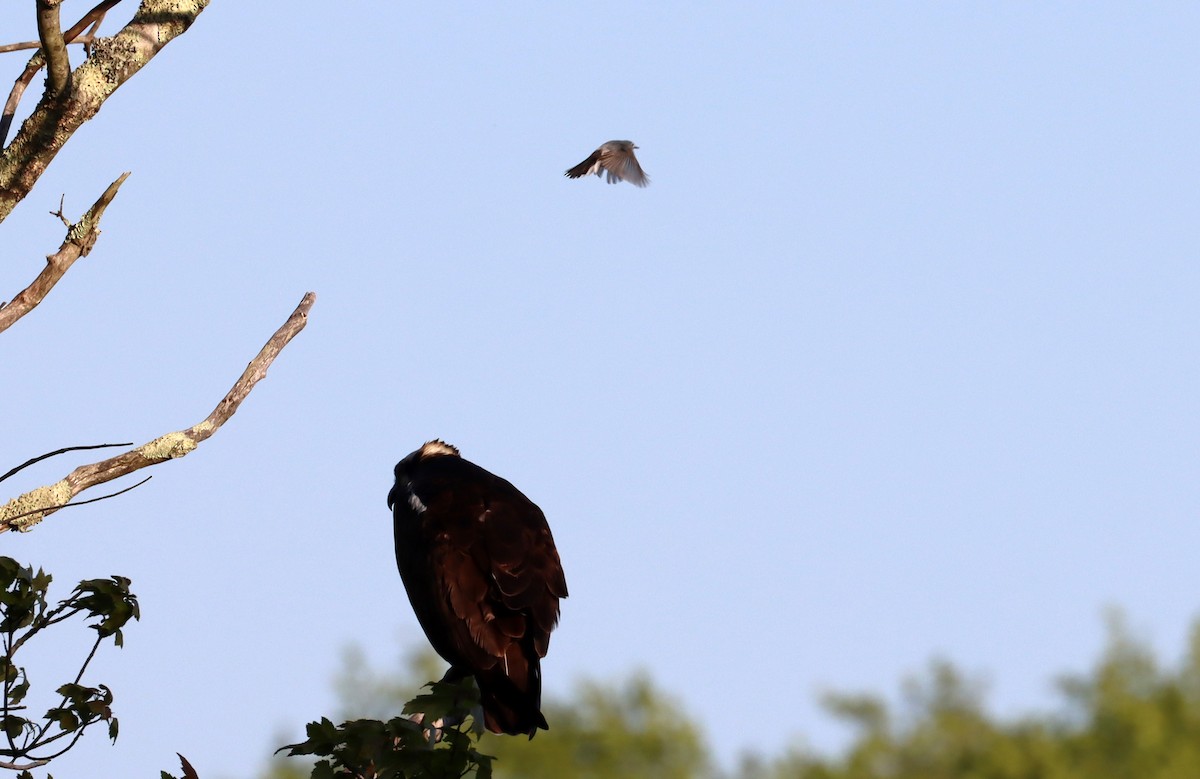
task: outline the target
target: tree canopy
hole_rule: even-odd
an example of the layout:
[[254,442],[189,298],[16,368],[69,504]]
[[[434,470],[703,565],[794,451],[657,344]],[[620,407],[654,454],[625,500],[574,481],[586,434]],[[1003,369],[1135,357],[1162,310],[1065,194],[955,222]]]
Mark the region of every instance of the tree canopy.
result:
[[[495,777],[607,779],[611,777],[662,777],[684,779],[1121,779],[1177,779],[1200,776],[1200,622],[1194,628],[1184,659],[1176,665],[1161,664],[1148,644],[1134,637],[1118,614],[1110,618],[1107,645],[1091,670],[1058,679],[1059,701],[1052,710],[1005,719],[987,711],[985,685],[946,660],[934,661],[920,674],[902,684],[899,695],[836,693],[822,701],[830,713],[854,729],[851,744],[832,756],[788,744],[744,755],[734,768],[716,766],[701,726],[673,697],[640,671],[618,681],[580,680],[566,699],[549,698],[544,709],[552,728],[531,742],[484,734],[478,751],[497,757],[492,766]],[[427,654],[411,654],[398,671],[381,673],[369,667],[358,652],[350,651],[336,683],[343,713],[347,717],[394,716],[419,687],[419,680],[438,676],[437,659]],[[300,766],[282,761],[272,765],[262,779],[291,779],[309,774]]]

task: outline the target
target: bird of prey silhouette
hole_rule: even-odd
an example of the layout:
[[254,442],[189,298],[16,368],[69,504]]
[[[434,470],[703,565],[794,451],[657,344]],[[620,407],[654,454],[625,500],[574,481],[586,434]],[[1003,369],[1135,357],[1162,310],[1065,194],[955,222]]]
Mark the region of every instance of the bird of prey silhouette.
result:
[[474,676],[479,689],[486,728],[495,733],[532,735],[549,727],[541,711],[541,660],[547,653],[550,634],[559,620],[560,600],[569,594],[559,556],[543,511],[509,482],[462,458],[456,447],[434,439],[404,458],[395,467],[395,483],[387,498],[393,512],[396,562],[415,615],[434,649],[451,665],[445,677],[448,681]]
[[627,181],[639,187],[648,186],[649,179],[640,166],[633,151],[639,147],[629,140],[613,140],[604,143],[582,162],[566,171],[564,175],[569,178],[576,179],[589,174],[601,175],[606,172],[608,183],[612,184],[621,181]]

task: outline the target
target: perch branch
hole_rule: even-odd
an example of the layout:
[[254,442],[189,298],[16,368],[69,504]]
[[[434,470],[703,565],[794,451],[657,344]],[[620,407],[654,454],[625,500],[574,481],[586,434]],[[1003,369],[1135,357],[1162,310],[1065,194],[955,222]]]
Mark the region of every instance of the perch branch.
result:
[[130,174],[126,172],[111,184],[79,221],[69,226],[66,237],[56,253],[48,256],[46,266],[30,285],[19,293],[12,301],[0,308],[0,333],[5,330],[39,304],[66,273],[77,259],[88,254],[100,235],[99,224],[103,213],[115,197],[121,185]]
[[28,531],[45,517],[67,505],[72,498],[88,489],[152,465],[185,456],[210,436],[233,415],[282,350],[305,326],[308,313],[315,301],[315,293],[308,292],[289,318],[270,338],[230,390],[203,421],[189,428],[164,435],[130,451],[99,462],[78,467],[58,482],[28,492],[0,507],[0,532],[11,530]]

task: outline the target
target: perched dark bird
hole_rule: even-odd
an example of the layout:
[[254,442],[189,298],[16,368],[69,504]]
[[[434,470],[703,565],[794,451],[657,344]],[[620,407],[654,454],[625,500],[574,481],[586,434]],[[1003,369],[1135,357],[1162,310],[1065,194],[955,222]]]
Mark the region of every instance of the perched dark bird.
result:
[[639,147],[629,140],[612,140],[604,143],[585,160],[564,173],[568,177],[574,179],[590,174],[600,176],[603,171],[607,174],[607,181],[611,184],[621,181],[627,181],[639,187],[648,186],[649,179],[640,166],[633,151]]
[[549,725],[540,711],[541,685],[540,659],[546,655],[550,634],[559,620],[559,601],[568,594],[560,559],[543,512],[511,483],[462,458],[455,447],[435,439],[404,458],[395,467],[395,483],[387,498],[393,513],[397,565],[414,612],[433,647],[451,666],[445,678],[452,681],[474,675],[480,692],[485,725],[491,732],[532,736]]

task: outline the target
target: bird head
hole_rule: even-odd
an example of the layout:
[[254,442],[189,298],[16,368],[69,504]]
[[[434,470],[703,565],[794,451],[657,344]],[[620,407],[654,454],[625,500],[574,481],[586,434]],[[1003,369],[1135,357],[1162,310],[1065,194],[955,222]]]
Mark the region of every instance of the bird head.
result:
[[438,438],[425,443],[417,450],[404,457],[394,468],[395,484],[388,495],[388,508],[392,509],[397,499],[400,490],[407,491],[411,482],[410,473],[419,463],[435,457],[446,456],[460,457],[460,453],[457,447],[446,443]]
[[419,455],[418,459],[422,460],[437,456],[461,456],[458,448],[439,439],[435,439],[422,445],[422,447],[412,454]]

